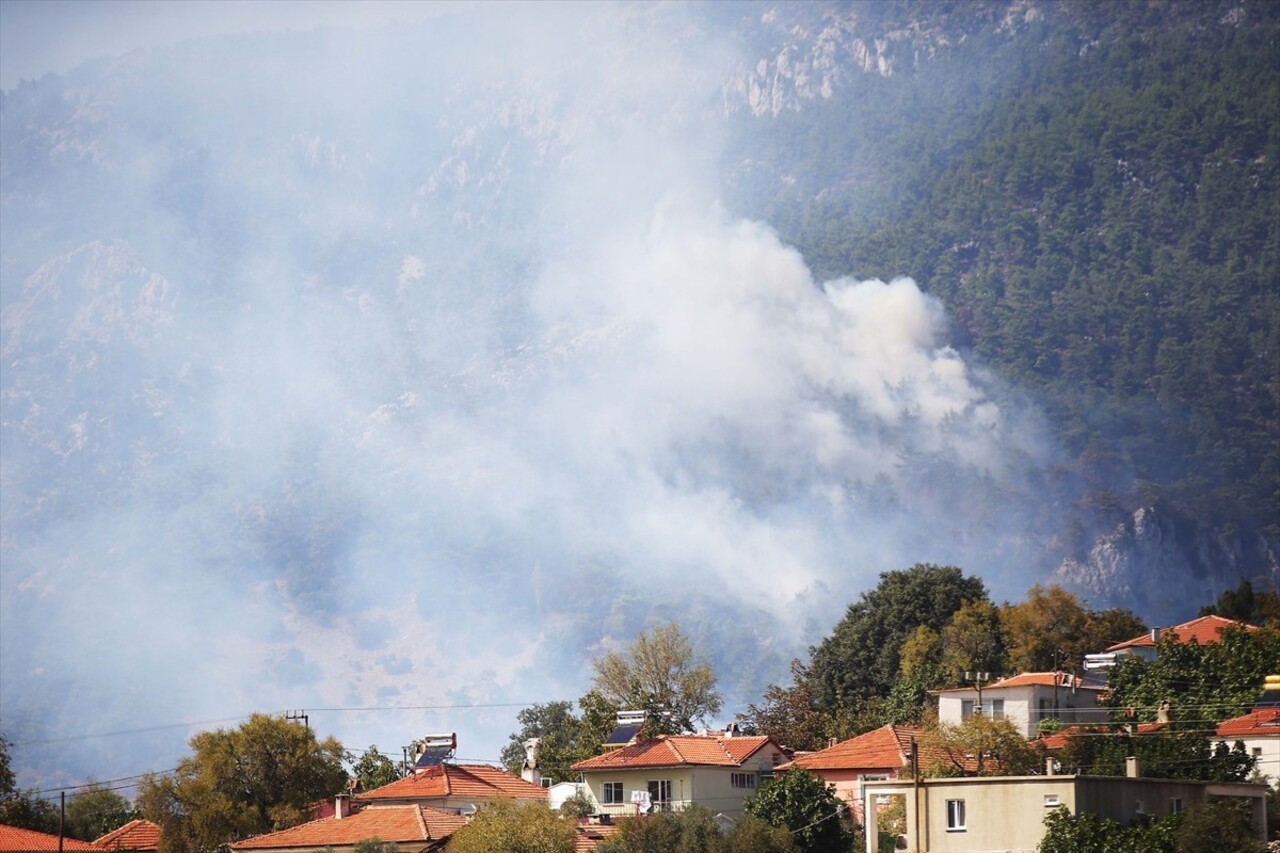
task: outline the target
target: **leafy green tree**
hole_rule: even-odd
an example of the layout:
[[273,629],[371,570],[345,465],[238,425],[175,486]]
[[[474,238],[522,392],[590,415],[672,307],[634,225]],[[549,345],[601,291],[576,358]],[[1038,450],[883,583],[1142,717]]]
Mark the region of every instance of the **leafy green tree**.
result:
[[1280,628],[1280,596],[1271,590],[1255,591],[1251,582],[1246,579],[1241,581],[1237,588],[1223,592],[1215,603],[1201,608],[1199,612],[1199,616],[1216,615],[1255,625],[1268,625],[1274,628]]
[[726,838],[725,853],[798,853],[802,849],[795,841],[787,828],[773,826],[752,814],[745,814],[736,821]]
[[41,832],[56,832],[58,825],[58,809],[51,801],[41,798],[32,790],[20,790],[10,763],[9,753],[10,741],[0,734],[0,823]]
[[189,742],[194,754],[181,759],[173,776],[144,778],[138,790],[138,810],[162,827],[161,844],[163,851],[211,851],[224,843],[291,826],[304,820],[310,803],[333,795],[343,789],[348,776],[342,767],[347,755],[341,744],[331,737],[319,742],[309,729],[281,718],[255,713],[238,728],[197,733]]
[[789,687],[769,685],[760,704],[749,704],[746,712],[738,714],[738,718],[747,730],[771,736],[779,743],[796,750],[812,751],[825,748],[830,738],[843,739],[855,733],[850,715],[840,710],[830,711],[820,709],[813,681],[809,677],[807,670],[799,660],[793,660],[791,667],[793,682]]
[[859,601],[851,605],[831,634],[811,650],[812,659],[809,670],[820,707],[826,710],[855,706],[887,695],[898,677],[900,653],[903,643],[923,625],[939,633],[963,603],[988,600],[981,578],[964,576],[958,567],[918,564],[909,569],[882,573],[877,587],[862,594]]
[[1232,851],[1236,853],[1265,853],[1267,846],[1257,839],[1250,806],[1247,802],[1225,799],[1211,799],[1210,801],[1189,807],[1176,834],[1174,847],[1175,853],[1199,853],[1212,850]]
[[391,783],[401,778],[403,774],[399,765],[378,750],[377,745],[370,745],[352,766],[350,778],[359,782],[359,790],[367,792]]
[[932,756],[922,768],[926,776],[1025,775],[1037,772],[1041,764],[1041,757],[1009,720],[976,713],[957,725],[941,723],[926,729],[921,737],[922,755]]
[[1004,668],[1004,643],[1001,630],[999,610],[988,601],[964,601],[940,633],[941,667],[954,678],[968,670],[998,672]]
[[1058,669],[1078,672],[1082,670],[1085,655],[1101,651],[1109,646],[1142,633],[1146,627],[1131,612],[1117,609],[1095,612],[1083,606],[1078,597],[1056,584],[1045,587],[1037,584],[1028,591],[1024,601],[1003,607],[1000,613],[1001,626],[1008,650],[1010,669],[1017,672],[1043,672]]
[[1073,732],[1057,757],[1066,772],[1090,775],[1124,776],[1127,756],[1137,756],[1141,775],[1162,778],[1177,778],[1210,781],[1246,781],[1253,771],[1255,762],[1240,742],[1230,746],[1215,742],[1197,728],[1169,730],[1132,735],[1117,727],[1092,727]]
[[509,772],[519,775],[526,759],[525,741],[538,738],[537,761],[542,777],[561,780],[574,778],[569,766],[594,754],[583,754],[579,740],[582,733],[582,721],[572,713],[573,703],[566,701],[555,701],[534,705],[520,710],[517,717],[522,729],[511,735],[501,754],[501,762]]
[[136,813],[128,800],[117,792],[103,786],[95,784],[78,791],[66,800],[65,831],[68,836],[90,842],[136,818]]
[[845,804],[834,794],[834,787],[828,785],[802,768],[793,767],[780,776],[762,781],[756,797],[746,803],[746,811],[775,827],[786,827],[801,850],[817,853],[844,853],[849,850],[853,836],[851,825],[847,822]]
[[715,676],[709,664],[695,662],[692,646],[675,624],[667,624],[642,633],[624,653],[610,652],[594,661],[594,685],[605,698],[621,707],[643,708],[651,711],[649,734],[674,733],[694,728],[694,721],[704,721],[720,711],[723,702],[715,686]]
[[450,853],[491,853],[496,850],[508,853],[572,853],[576,835],[574,821],[548,809],[544,803],[532,802],[520,803],[506,798],[492,801],[476,812],[468,824],[453,834],[449,846]]
[[1153,721],[1160,706],[1166,701],[1170,703],[1175,720],[1208,726],[1249,712],[1260,693],[1265,676],[1274,672],[1275,662],[1280,659],[1280,631],[1262,628],[1255,630],[1231,629],[1224,631],[1216,644],[1180,643],[1167,634],[1157,642],[1155,660],[1147,661],[1134,656],[1124,656],[1109,672],[1105,705],[1112,709],[1112,720],[1123,721],[1130,708],[1138,721]]

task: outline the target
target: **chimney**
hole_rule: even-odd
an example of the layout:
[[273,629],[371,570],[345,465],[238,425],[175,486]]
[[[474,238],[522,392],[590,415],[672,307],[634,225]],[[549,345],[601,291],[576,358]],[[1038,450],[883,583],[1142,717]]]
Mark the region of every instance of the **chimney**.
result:
[[335,796],[335,810],[334,815],[335,819],[340,820],[350,816],[351,812],[350,808],[351,804],[350,794],[344,792]]
[[1171,705],[1170,703],[1166,698],[1159,707],[1157,713],[1156,722],[1166,724],[1170,723],[1171,719]]
[[1045,769],[1047,777],[1056,775],[1056,765],[1057,763],[1053,757],[1047,757],[1045,761]]
[[1139,766],[1137,756],[1126,756],[1126,777],[1131,778],[1139,778]]
[[522,767],[521,778],[534,785],[541,785],[541,777],[538,765],[538,750],[540,743],[540,738],[531,738],[523,742],[526,753],[526,757]]
[[1151,640],[1154,644],[1159,641],[1161,629],[1158,627],[1153,627],[1151,630]]

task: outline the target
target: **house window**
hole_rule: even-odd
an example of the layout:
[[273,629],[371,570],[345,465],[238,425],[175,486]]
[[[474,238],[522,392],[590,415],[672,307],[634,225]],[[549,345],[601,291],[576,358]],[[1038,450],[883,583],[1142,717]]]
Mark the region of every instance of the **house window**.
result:
[[656,804],[663,803],[670,803],[671,799],[671,780],[648,780],[647,787],[651,801]]
[[994,699],[989,702],[990,712],[990,716],[994,719],[1000,719],[1004,718],[1004,699]]
[[1051,718],[1056,716],[1053,700],[1044,698],[1038,700],[1039,718],[1041,720]]
[[603,804],[609,805],[623,803],[623,782],[607,782],[603,783]]
[[975,701],[971,699],[965,699],[961,701],[961,712],[962,720],[970,718],[975,713]]
[[952,799],[946,801],[947,809],[947,831],[962,831],[966,829],[966,824],[965,801],[962,799]]
[[1261,747],[1252,747],[1252,757],[1256,760],[1261,759],[1263,751]]
[[1169,811],[1173,814],[1177,814],[1183,810],[1183,799],[1179,797],[1175,798],[1170,798],[1169,804],[1170,806]]
[[753,789],[757,787],[756,782],[756,774],[752,773],[731,773],[731,783],[733,788],[746,789]]
[[1139,815],[1145,815],[1145,809],[1144,800],[1138,799],[1135,803],[1135,813]]

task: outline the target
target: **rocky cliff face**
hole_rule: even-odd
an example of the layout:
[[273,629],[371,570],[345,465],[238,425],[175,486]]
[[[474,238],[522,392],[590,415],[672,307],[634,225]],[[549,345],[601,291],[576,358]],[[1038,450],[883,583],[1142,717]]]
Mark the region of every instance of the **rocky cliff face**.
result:
[[1098,536],[1086,554],[1064,560],[1054,574],[1057,581],[1081,591],[1091,600],[1130,608],[1156,622],[1169,623],[1187,619],[1202,605],[1217,599],[1222,592],[1237,586],[1242,578],[1250,579],[1258,589],[1280,588],[1280,549],[1261,534],[1226,534],[1145,506],[1134,512],[1131,518],[1111,531]]

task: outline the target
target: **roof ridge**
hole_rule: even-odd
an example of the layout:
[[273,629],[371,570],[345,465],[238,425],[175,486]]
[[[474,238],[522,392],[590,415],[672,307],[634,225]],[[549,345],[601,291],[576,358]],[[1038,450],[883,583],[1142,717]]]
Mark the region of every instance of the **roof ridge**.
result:
[[426,823],[425,817],[422,811],[423,805],[418,803],[414,808],[414,812],[416,819],[424,840],[431,840],[431,835]]

